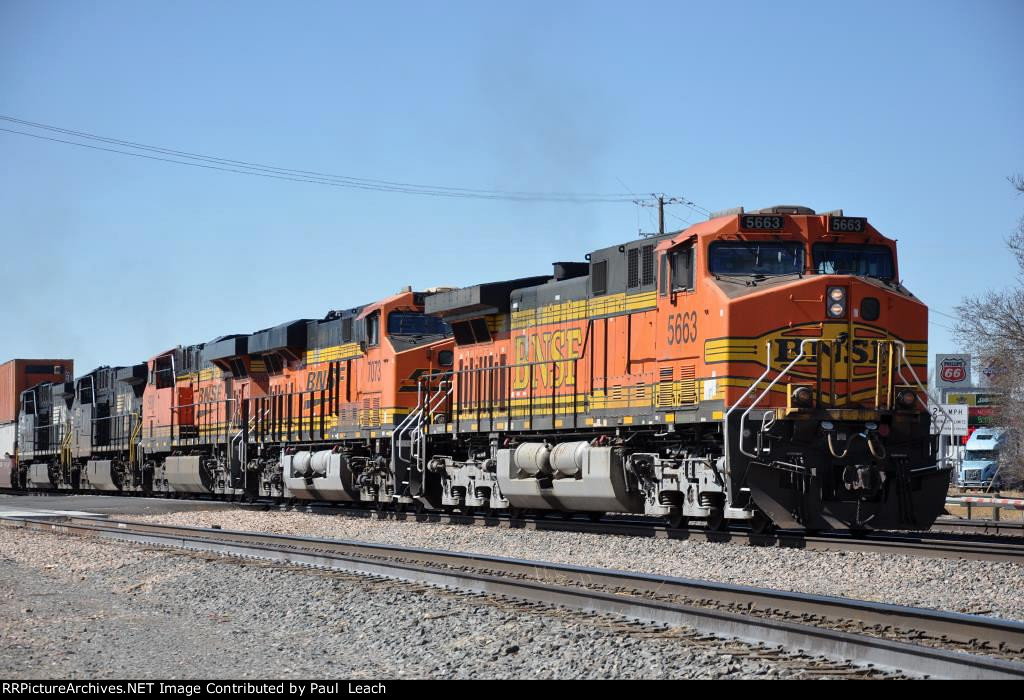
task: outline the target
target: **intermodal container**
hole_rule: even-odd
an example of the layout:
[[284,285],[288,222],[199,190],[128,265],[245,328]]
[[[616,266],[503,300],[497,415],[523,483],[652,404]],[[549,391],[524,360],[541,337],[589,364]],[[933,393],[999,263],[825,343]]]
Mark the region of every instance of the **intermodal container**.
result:
[[12,476],[14,462],[15,446],[17,423],[0,423],[0,488],[11,488],[13,484]]
[[74,376],[73,359],[14,359],[0,365],[0,424],[14,422],[17,418],[20,396],[23,391],[44,382],[72,381]]
[[15,451],[15,446],[17,431],[17,423],[0,423],[0,460],[7,454],[14,455]]

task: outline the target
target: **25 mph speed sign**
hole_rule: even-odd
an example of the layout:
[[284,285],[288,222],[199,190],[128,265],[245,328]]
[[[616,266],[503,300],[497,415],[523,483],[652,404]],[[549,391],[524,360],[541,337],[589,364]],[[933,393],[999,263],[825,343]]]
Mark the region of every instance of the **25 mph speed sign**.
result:
[[967,435],[968,427],[968,406],[959,404],[944,404],[940,406],[936,404],[930,404],[929,408],[931,415],[931,434],[962,436]]

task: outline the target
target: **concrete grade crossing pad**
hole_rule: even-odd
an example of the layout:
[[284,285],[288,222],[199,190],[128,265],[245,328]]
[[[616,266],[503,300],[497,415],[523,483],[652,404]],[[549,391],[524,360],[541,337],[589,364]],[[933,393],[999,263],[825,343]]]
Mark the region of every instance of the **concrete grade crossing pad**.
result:
[[50,514],[49,517],[66,517],[74,515],[157,515],[185,511],[230,510],[246,507],[240,504],[203,500],[172,499],[83,494],[24,494],[0,493],[0,516],[14,517],[15,511],[25,518],[27,513],[38,514]]
[[33,509],[12,507],[5,505],[0,505],[0,519],[19,518],[45,519],[56,518],[60,519],[70,517],[108,517],[104,514],[100,514],[82,511]]

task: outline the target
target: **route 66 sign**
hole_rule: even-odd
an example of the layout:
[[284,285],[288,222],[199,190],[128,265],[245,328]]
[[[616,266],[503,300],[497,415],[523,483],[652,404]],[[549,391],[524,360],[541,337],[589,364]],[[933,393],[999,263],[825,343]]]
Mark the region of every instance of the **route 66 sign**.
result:
[[971,354],[937,354],[936,361],[935,383],[938,387],[951,388],[970,386],[971,382]]

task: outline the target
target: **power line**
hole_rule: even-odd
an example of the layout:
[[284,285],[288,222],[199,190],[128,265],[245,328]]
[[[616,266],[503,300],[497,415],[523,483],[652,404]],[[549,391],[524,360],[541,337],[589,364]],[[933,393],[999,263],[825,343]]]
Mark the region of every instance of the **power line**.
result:
[[437,186],[429,186],[383,180],[378,180],[274,166],[246,161],[229,159],[190,152],[97,135],[87,132],[63,128],[0,115],[0,119],[39,129],[146,151],[226,165],[290,175],[309,176],[318,179],[337,180],[359,184],[392,187],[450,191],[480,194],[503,194],[529,196],[555,196],[609,198],[623,199],[628,195],[623,194],[517,192]]
[[681,217],[671,212],[665,212],[670,216],[689,226],[693,225],[693,222],[683,217]]
[[[631,193],[593,193],[510,191],[428,185],[357,177],[275,166],[248,161],[229,159],[103,136],[81,131],[0,115],[0,120],[79,139],[71,140],[11,129],[0,128],[4,132],[58,143],[170,163],[240,174],[362,190],[444,197],[532,202],[552,202],[575,203],[629,202],[636,196]],[[79,140],[96,141],[107,146],[83,143]]]

